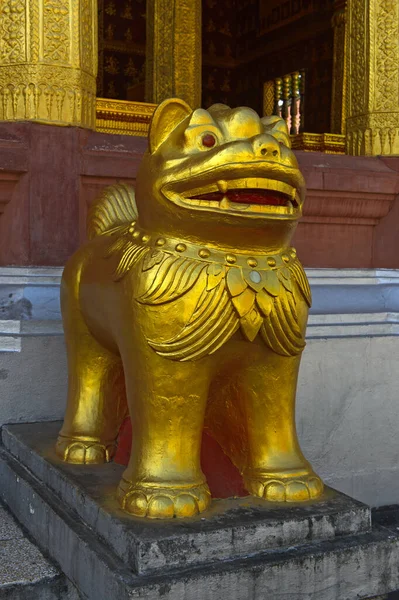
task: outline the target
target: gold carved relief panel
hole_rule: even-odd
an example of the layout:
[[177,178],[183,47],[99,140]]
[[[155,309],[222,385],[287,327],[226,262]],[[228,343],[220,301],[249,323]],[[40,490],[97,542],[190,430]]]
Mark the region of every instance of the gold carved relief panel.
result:
[[95,107],[96,89],[95,80],[97,68],[97,0],[7,0],[3,3],[0,14],[0,120],[28,120],[69,125],[70,124],[93,128],[95,124]]
[[399,6],[397,0],[371,0],[365,5],[364,0],[349,0],[349,65],[348,90],[347,151],[354,155],[399,154]]

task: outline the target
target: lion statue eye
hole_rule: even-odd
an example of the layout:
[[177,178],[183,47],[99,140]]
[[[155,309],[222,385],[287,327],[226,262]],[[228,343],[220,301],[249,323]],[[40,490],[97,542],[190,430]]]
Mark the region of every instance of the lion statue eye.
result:
[[202,145],[209,148],[213,147],[216,143],[216,139],[215,136],[209,133],[207,133],[202,136]]

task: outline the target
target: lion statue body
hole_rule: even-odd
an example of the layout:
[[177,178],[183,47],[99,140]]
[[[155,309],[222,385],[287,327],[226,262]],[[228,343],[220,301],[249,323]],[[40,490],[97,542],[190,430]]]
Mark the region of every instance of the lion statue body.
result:
[[300,451],[295,425],[295,397],[298,373],[311,297],[306,275],[290,243],[304,202],[304,183],[292,150],[285,122],[277,117],[260,118],[252,109],[218,105],[193,111],[183,102],[174,98],[161,104],[154,113],[149,135],[149,146],[139,169],[135,189],[122,183],[106,189],[92,208],[88,220],[88,242],[69,260],[63,275],[61,301],[68,357],[69,383],[67,410],[55,451],[63,460],[77,464],[103,463],[112,459],[120,426],[128,411],[132,420],[133,436],[130,460],[117,492],[122,507],[133,515],[154,518],[189,517],[205,510],[210,502],[209,490],[200,466],[201,434],[205,426],[238,468],[249,493],[273,501],[304,501],[321,496],[324,486]]

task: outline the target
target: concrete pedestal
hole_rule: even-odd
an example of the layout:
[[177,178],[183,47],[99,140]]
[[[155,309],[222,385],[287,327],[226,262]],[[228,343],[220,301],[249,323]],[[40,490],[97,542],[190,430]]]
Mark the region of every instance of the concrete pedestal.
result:
[[214,501],[212,509],[191,520],[147,521],[126,515],[118,508],[115,498],[115,488],[124,468],[114,464],[88,467],[62,464],[55,456],[53,449],[60,422],[4,426],[2,432],[3,445],[0,451],[0,492],[3,499],[41,547],[47,551],[87,600],[130,600],[136,598],[152,600],[216,600],[227,598],[234,600],[294,599],[323,600],[350,600],[380,596],[399,588],[399,534],[394,523],[371,525],[370,508],[329,488],[318,503],[283,505],[247,498]]

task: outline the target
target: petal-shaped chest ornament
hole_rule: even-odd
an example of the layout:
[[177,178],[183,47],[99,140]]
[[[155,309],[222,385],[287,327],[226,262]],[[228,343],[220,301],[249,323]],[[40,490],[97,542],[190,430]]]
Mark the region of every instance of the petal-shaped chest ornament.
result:
[[280,355],[293,356],[301,352],[305,345],[304,334],[298,323],[297,308],[298,301],[305,301],[310,307],[311,299],[309,285],[303,268],[293,248],[285,248],[281,254],[253,257],[236,255],[231,265],[231,255],[219,250],[207,249],[173,239],[152,240],[133,224],[128,230],[116,232],[110,245],[106,256],[118,255],[118,262],[115,272],[115,281],[123,278],[133,266],[141,260],[141,272],[146,273],[146,288],[136,300],[143,305],[159,305],[178,300],[190,291],[194,310],[177,337],[164,341],[151,339],[147,341],[159,355],[181,361],[194,360],[215,352],[238,330],[251,343],[259,334],[267,346]]

